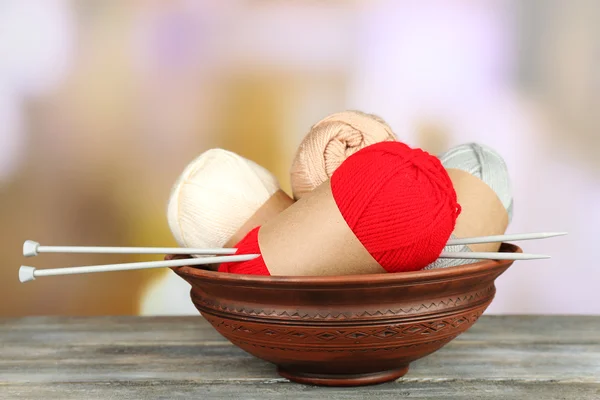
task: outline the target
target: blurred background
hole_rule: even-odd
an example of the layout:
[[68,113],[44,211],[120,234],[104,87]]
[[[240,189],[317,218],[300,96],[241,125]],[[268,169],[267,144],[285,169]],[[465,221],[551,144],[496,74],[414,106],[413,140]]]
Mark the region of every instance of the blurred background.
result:
[[188,162],[210,147],[225,147],[272,170],[289,193],[288,171],[297,145],[311,125],[330,113],[352,108],[379,115],[391,125],[400,140],[437,154],[454,145],[474,140],[495,148],[506,158],[514,183],[515,213],[508,232],[569,231],[570,236],[521,244],[527,252],[552,254],[552,260],[518,262],[497,281],[498,294],[487,313],[600,314],[597,292],[600,282],[600,269],[595,252],[600,239],[600,7],[600,1],[572,0],[325,1],[171,1],[1,0],[0,9],[0,315],[126,315],[197,314],[190,301],[188,286],[168,270],[139,271],[43,278],[24,285],[17,281],[21,263],[41,268],[160,259],[160,256],[48,255],[28,260],[21,256],[22,241],[30,239],[49,245],[175,246],[166,221],[166,204],[172,184]]

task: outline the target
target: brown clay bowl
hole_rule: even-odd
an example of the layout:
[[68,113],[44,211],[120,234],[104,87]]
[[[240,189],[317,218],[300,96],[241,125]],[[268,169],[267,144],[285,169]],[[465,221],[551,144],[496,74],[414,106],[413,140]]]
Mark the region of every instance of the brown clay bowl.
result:
[[[495,293],[495,279],[511,265],[513,261],[484,261],[479,263],[442,269],[391,274],[321,277],[271,277],[229,274],[189,267],[172,268],[176,273],[192,285],[191,298],[197,308],[216,330],[236,346],[257,357],[275,364],[280,375],[296,382],[332,386],[355,386],[379,383],[394,380],[406,374],[411,362],[435,352],[472,326],[493,300]],[[518,246],[503,243],[500,252],[522,252]]]

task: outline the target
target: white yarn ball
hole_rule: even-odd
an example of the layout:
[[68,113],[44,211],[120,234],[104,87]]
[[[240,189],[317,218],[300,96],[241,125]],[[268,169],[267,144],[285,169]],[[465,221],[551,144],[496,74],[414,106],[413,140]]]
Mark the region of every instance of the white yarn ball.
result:
[[181,247],[205,248],[221,248],[279,188],[277,180],[269,171],[255,163],[232,152],[221,149],[212,149],[203,153],[188,165],[176,182],[171,192],[167,213],[170,230]]
[[[486,146],[475,143],[468,143],[454,147],[439,157],[443,165],[447,169],[460,169],[480,179],[488,185],[496,194],[507,211],[508,215],[508,222],[512,220],[513,200],[509,173],[505,162],[501,155],[494,150]],[[439,259],[425,268],[427,270],[469,264],[480,261],[475,259]],[[444,251],[451,252],[469,252],[472,250],[466,245],[447,246]],[[451,239],[455,239],[455,235],[451,235]]]
[[488,185],[496,194],[507,211],[510,223],[512,218],[513,206],[513,200],[509,173],[505,162],[501,155],[491,148],[477,143],[469,143],[454,147],[439,157],[445,169],[460,169],[480,179]]

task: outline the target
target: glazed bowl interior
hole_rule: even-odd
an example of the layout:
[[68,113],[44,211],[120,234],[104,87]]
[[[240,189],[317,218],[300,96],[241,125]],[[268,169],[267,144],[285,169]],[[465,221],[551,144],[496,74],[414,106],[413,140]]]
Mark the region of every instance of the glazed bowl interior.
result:
[[[396,379],[406,373],[411,362],[436,351],[473,325],[489,305],[495,294],[494,280],[514,263],[506,260],[487,260],[471,264],[439,269],[390,274],[378,274],[343,276],[259,276],[222,273],[188,266],[173,268],[174,272],[191,284],[191,299],[199,311],[214,328],[236,346],[257,357],[275,364],[280,375],[297,382],[322,385],[345,386],[372,384]],[[502,244],[500,252],[521,252],[520,248],[511,244]]]

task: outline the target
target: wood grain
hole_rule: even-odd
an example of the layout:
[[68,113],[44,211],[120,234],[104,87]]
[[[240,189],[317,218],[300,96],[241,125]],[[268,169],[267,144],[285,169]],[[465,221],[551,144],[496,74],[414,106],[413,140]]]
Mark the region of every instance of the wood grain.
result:
[[270,399],[283,395],[296,399],[311,398],[325,393],[333,398],[435,398],[446,399],[493,398],[600,399],[600,317],[567,316],[484,316],[468,331],[437,352],[412,364],[408,374],[396,382],[377,386],[349,389],[312,387],[291,383],[277,375],[270,364],[250,356],[227,342],[202,317],[32,317],[16,319],[0,319],[0,399],[51,399],[224,398]]

